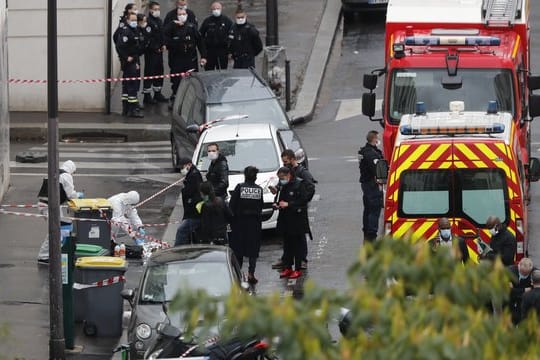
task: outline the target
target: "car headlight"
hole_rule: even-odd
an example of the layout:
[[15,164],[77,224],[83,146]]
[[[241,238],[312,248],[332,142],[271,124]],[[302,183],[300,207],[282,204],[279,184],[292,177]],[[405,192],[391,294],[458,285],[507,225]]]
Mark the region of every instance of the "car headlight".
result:
[[139,324],[136,329],[136,335],[138,339],[144,340],[150,338],[152,332],[151,328],[148,324],[142,323],[143,324]]
[[159,349],[148,356],[146,358],[149,360],[153,360],[157,359],[160,354],[162,353],[163,349]]

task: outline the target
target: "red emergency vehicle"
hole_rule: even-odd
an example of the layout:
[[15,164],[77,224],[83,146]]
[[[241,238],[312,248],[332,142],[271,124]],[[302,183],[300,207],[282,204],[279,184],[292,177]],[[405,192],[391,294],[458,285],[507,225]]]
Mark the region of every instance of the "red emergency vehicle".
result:
[[[384,128],[383,143],[385,158],[390,161],[402,115],[414,113],[416,102],[423,102],[427,112],[438,112],[447,110],[450,102],[455,100],[464,101],[465,111],[484,111],[488,101],[497,101],[498,110],[510,113],[515,126],[525,166],[529,164],[530,141],[529,120],[540,114],[539,95],[530,95],[530,91],[540,88],[540,77],[530,75],[529,34],[528,17],[530,0],[390,0],[387,11],[385,57],[385,67],[364,75],[364,86],[371,91],[362,95],[362,112],[372,120],[379,121]],[[382,119],[374,119],[375,112],[377,77],[384,75],[384,93],[382,109]]]

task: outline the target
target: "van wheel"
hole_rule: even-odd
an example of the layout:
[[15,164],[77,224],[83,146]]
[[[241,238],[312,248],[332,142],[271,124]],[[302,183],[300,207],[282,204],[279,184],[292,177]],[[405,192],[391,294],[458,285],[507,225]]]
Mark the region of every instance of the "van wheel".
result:
[[171,139],[171,154],[172,164],[174,171],[179,172],[180,170],[179,162],[180,160],[177,147],[175,141]]

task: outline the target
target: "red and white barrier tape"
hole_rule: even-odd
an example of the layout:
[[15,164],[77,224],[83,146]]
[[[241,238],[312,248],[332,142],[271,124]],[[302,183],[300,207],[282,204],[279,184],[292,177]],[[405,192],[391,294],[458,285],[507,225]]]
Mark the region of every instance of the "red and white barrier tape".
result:
[[38,203],[40,204],[0,204],[0,208],[43,208],[48,207],[48,205],[43,203]]
[[98,287],[104,287],[126,281],[125,276],[121,275],[120,276],[116,276],[106,279],[90,284],[86,284],[74,283],[73,285],[73,289],[79,290],[84,289]]
[[133,207],[136,208],[137,208],[151,200],[160,195],[171,188],[175,186],[181,182],[186,178],[184,177],[183,177],[178,180],[167,186],[161,190],[150,196],[146,199],[140,202]]
[[[92,83],[115,82],[122,81],[145,80],[153,80],[153,79],[181,77],[189,76],[189,75],[196,70],[192,69],[185,72],[170,74],[159,75],[151,76],[129,77],[123,78],[115,78],[93,79],[80,79],[60,80],[56,81],[61,84],[86,83]],[[9,84],[46,84],[48,81],[45,79],[9,79]]]

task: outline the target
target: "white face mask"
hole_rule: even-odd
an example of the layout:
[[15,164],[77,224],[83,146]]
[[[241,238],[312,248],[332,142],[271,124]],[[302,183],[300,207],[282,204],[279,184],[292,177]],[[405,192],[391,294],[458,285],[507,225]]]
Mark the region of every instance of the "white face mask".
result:
[[449,240],[451,237],[451,229],[441,229],[439,230],[440,234],[440,237],[444,240]]
[[189,171],[189,168],[187,167],[183,167],[180,172],[182,174],[180,175],[186,176]]
[[131,28],[136,28],[137,26],[137,21],[131,21],[128,23]]
[[183,23],[185,23],[187,20],[187,15],[178,15],[178,20]]
[[243,18],[236,18],[236,24],[241,25],[245,24],[246,22],[246,17],[241,17]]
[[376,142],[376,146],[380,146],[381,143],[380,140],[377,140]]
[[221,9],[213,9],[212,11],[212,15],[215,17],[219,17],[221,14]]
[[490,228],[489,231],[493,237],[495,235],[498,233],[498,229],[497,231],[496,227],[492,227],[494,228]]
[[150,13],[155,17],[160,17],[160,10],[155,10]]
[[218,152],[208,152],[208,158],[212,161],[217,159],[219,155]]

